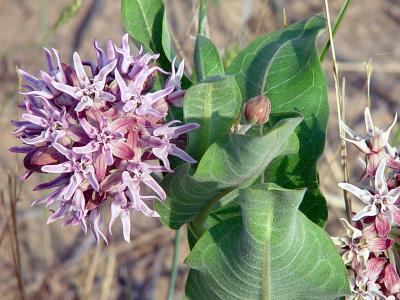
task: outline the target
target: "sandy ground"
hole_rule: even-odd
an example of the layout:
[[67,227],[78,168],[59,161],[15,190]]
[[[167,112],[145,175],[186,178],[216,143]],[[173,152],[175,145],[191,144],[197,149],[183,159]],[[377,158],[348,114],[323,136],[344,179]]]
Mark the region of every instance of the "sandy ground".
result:
[[[30,209],[30,203],[37,197],[30,188],[41,179],[32,177],[23,187],[17,207],[18,230],[21,252],[21,263],[27,299],[165,299],[170,267],[174,232],[158,224],[158,220],[151,220],[133,214],[134,238],[130,244],[125,243],[120,234],[120,228],[115,228],[110,247],[96,246],[91,236],[83,236],[78,228],[68,228],[61,230],[59,224],[45,225],[48,211],[40,207]],[[397,33],[400,29],[400,1],[393,0],[377,1],[354,0],[346,18],[337,35],[336,50],[341,65],[342,75],[346,77],[347,95],[347,122],[359,130],[363,127],[363,110],[366,104],[365,73],[362,63],[372,58],[374,67],[371,88],[373,113],[379,125],[386,127],[399,107],[399,99],[400,49]],[[20,66],[32,73],[38,72],[45,63],[40,49],[45,45],[57,48],[66,60],[71,56],[74,39],[92,1],[86,1],[75,17],[56,31],[48,33],[64,7],[73,1],[23,0],[0,0],[0,90],[1,137],[0,162],[3,174],[0,178],[1,188],[8,189],[6,170],[15,170],[18,161],[6,150],[17,142],[9,134],[11,129],[9,121],[17,116],[16,104],[18,100],[15,67]],[[211,37],[223,55],[231,44],[243,47],[256,36],[278,29],[282,23],[282,8],[286,8],[288,24],[323,10],[323,0],[298,1],[223,0],[211,1],[209,16]],[[329,95],[331,107],[331,114],[326,151],[320,162],[320,179],[329,204],[330,218],[327,227],[328,232],[335,235],[341,230],[336,219],[344,216],[343,203],[336,186],[341,177],[338,149],[338,132],[336,119],[334,90],[330,88]],[[110,38],[117,42],[124,32],[121,25],[119,1],[103,0],[79,47],[81,56],[93,59],[92,40],[96,38],[103,44]],[[184,57],[190,57],[194,43],[196,0],[167,0],[168,21]],[[8,232],[3,236],[2,232],[5,227],[5,215],[0,212],[0,293],[2,299],[18,299],[18,294]],[[183,239],[176,299],[182,299],[186,270],[183,261],[187,253],[185,234],[182,229]],[[358,173],[354,149],[350,148],[349,154],[353,180]],[[332,88],[331,64],[329,58],[324,66]],[[337,12],[342,1],[330,1],[333,17]]]

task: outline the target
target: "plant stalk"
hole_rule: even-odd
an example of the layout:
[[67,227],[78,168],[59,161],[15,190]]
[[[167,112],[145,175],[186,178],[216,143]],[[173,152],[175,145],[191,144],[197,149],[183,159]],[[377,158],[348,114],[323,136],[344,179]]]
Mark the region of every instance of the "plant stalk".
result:
[[[343,99],[340,99],[345,95],[341,95],[340,91],[339,76],[339,67],[337,62],[336,57],[333,39],[333,33],[330,20],[330,16],[329,9],[328,0],[325,0],[326,13],[328,25],[329,35],[330,42],[332,55],[333,65],[333,70],[335,87],[336,97],[337,113],[339,129],[339,135],[341,139],[344,135],[344,133],[340,123],[344,120],[343,117],[342,110],[344,106]],[[344,181],[348,181],[347,151],[346,146],[342,140],[341,145],[341,158],[342,166]],[[350,197],[345,190],[343,193],[346,211],[346,215],[349,222],[351,223],[352,216],[351,201]]]
[[[348,8],[350,5],[352,1],[353,0],[346,0],[342,6],[340,11],[339,14],[338,18],[335,23],[332,30],[331,29],[332,41],[343,20]],[[327,41],[326,41],[322,52],[320,56],[320,61],[323,62],[325,58],[331,44],[331,37],[328,37]],[[331,22],[329,21],[328,21],[329,23]]]
[[174,294],[177,276],[178,270],[180,251],[181,230],[179,228],[175,233],[174,247],[173,254],[171,269],[171,273],[169,281],[168,289],[167,300],[173,300],[174,298]]

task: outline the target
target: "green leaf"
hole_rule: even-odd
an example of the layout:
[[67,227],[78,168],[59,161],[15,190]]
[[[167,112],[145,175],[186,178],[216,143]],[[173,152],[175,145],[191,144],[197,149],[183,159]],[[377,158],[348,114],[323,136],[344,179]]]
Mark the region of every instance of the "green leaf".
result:
[[240,91],[234,76],[213,78],[209,81],[194,85],[186,91],[184,101],[184,119],[186,123],[194,122],[200,124],[201,127],[189,133],[189,142],[188,146],[189,152],[196,160],[199,160],[210,145],[229,133],[231,128],[239,113],[241,106],[241,96]]
[[269,132],[265,135],[256,137],[244,135],[230,135],[211,145],[199,163],[196,171],[192,176],[189,165],[184,165],[177,168],[174,173],[167,175],[161,183],[167,193],[167,200],[163,203],[155,202],[155,206],[161,217],[162,222],[172,228],[176,229],[192,220],[202,212],[206,212],[220,199],[225,195],[242,184],[260,175],[270,162],[282,154],[285,150],[288,139],[302,119],[298,117],[282,120]]
[[164,11],[162,26],[162,47],[165,54],[169,61],[172,62],[172,61],[176,56],[175,52],[172,47],[171,37],[169,32],[167,18],[166,14]]
[[164,11],[163,0],[121,0],[121,11],[123,23],[125,28],[138,46],[142,45],[147,52],[158,52],[162,47],[161,43],[162,29],[162,23]]
[[197,81],[200,82],[207,78],[215,76],[224,74],[224,69],[223,64],[217,49],[213,43],[206,37],[202,35],[197,35],[194,51],[194,63]]
[[298,155],[282,158],[280,162],[275,162],[272,167],[267,170],[266,177],[282,186],[289,188],[308,187],[307,191],[300,209],[313,221],[321,225],[325,224],[327,217],[327,210],[326,201],[318,187],[316,164],[324,149],[328,115],[328,108],[326,80],[320,64],[316,46],[316,40],[319,34],[326,26],[325,20],[319,16],[315,16],[306,21],[292,25],[281,31],[258,38],[239,54],[227,71],[228,74],[235,74],[244,99],[248,99],[259,94],[267,95],[272,104],[272,112],[285,112],[296,111],[301,113],[304,117],[304,121],[298,128],[296,132],[300,141],[300,147]]
[[[175,56],[171,43],[171,38],[168,29],[166,16],[164,10],[164,5],[162,0],[121,0],[121,13],[124,26],[127,31],[133,39],[137,47],[143,46],[146,52],[159,53],[158,64],[167,71],[171,69],[171,64],[172,60]],[[182,87],[187,88],[193,85],[191,81],[185,74],[182,79]]]
[[244,299],[248,300],[263,299],[285,300],[289,299],[304,300],[332,300],[350,293],[346,269],[329,236],[319,227],[307,219],[298,209],[305,190],[287,190],[272,184],[260,184],[239,192],[239,203],[243,217],[233,217],[213,227],[200,238],[185,261],[191,269],[189,273],[186,288],[186,293],[189,299]]

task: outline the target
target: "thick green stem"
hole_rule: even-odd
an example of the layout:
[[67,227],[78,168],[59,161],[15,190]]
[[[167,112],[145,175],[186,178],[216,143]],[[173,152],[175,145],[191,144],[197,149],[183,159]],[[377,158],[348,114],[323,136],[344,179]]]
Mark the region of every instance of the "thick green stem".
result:
[[[346,12],[352,1],[353,0],[346,0],[340,10],[338,18],[336,21],[332,31],[333,38],[334,37],[342,22],[344,18]],[[328,51],[331,43],[329,36],[322,51],[322,52],[320,56],[320,61],[323,62]]]
[[188,224],[190,230],[196,239],[197,241],[207,230],[205,223],[215,204],[226,195],[230,193],[233,189],[227,189],[227,190],[213,198],[201,212]]
[[167,300],[173,300],[174,298],[174,294],[177,276],[178,270],[180,251],[180,243],[181,237],[180,239],[181,233],[179,228],[177,231],[176,229],[175,237],[173,255],[171,269],[171,273],[169,281],[168,292]]

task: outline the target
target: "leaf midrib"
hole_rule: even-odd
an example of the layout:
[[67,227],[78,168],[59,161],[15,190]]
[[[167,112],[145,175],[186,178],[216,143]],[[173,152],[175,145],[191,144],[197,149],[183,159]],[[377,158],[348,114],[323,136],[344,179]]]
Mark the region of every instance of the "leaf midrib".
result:
[[204,130],[203,131],[203,141],[199,157],[205,153],[210,144],[210,128],[211,118],[212,104],[210,100],[211,96],[211,86],[207,85],[206,88],[207,89],[204,104],[203,120],[205,120],[203,126]]
[[[145,12],[143,7],[140,1],[138,0],[134,0],[138,5],[140,9],[140,12],[144,21],[145,25],[145,29],[147,30],[148,36],[150,42],[150,46],[152,49],[153,50],[155,49],[155,45],[151,34],[151,29],[149,25],[148,21],[145,16]],[[126,19],[129,27],[131,28],[132,26],[132,24],[130,19],[127,15]],[[126,14],[128,12],[128,8],[127,4],[128,0],[125,0],[124,2],[125,10]],[[142,42],[143,44],[143,41]]]

